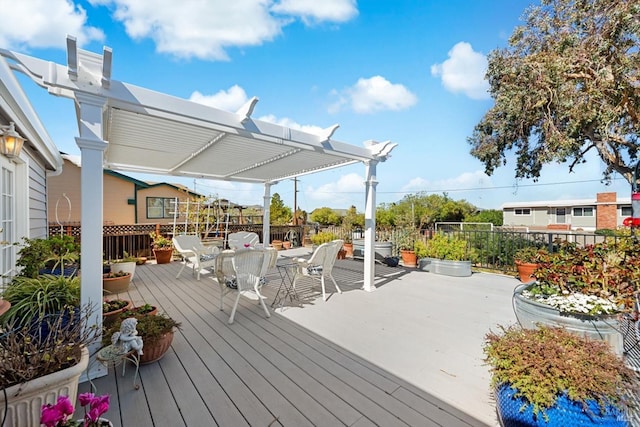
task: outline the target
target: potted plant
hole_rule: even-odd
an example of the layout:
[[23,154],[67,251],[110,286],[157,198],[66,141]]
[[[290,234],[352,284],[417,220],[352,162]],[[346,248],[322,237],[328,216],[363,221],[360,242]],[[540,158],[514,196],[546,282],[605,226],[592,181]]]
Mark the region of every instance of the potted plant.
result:
[[124,312],[118,316],[118,319],[103,332],[103,344],[109,345],[113,333],[118,332],[122,321],[129,317],[134,317],[138,320],[137,327],[138,334],[143,340],[143,353],[140,357],[140,363],[145,364],[154,362],[162,358],[169,348],[172,342],[175,329],[179,329],[181,324],[162,312],[156,315],[149,315],[138,313]]
[[35,320],[67,311],[71,308],[80,307],[80,278],[49,275],[42,275],[34,278],[23,276],[16,276],[2,293],[2,298],[10,303],[11,307],[0,317],[0,323],[23,326],[31,324]]
[[125,317],[135,317],[137,314],[142,315],[156,315],[158,311],[157,307],[147,303],[140,306],[129,307],[124,314]]
[[310,237],[312,244],[318,246],[324,243],[326,243],[339,239],[338,235],[332,232],[328,231],[322,231],[315,234]]
[[417,256],[414,250],[415,241],[417,240],[417,232],[412,229],[410,230],[399,230],[395,238],[395,243],[400,253],[403,265],[406,267],[417,267]]
[[538,261],[544,256],[548,254],[547,250],[544,248],[539,248],[535,246],[526,246],[517,250],[514,255],[514,259],[518,272],[520,281],[524,283],[528,283],[535,280],[534,273],[535,269],[539,266]]
[[582,247],[566,242],[559,244],[557,252],[540,255],[538,268],[536,270],[536,282],[517,286],[514,291],[513,304],[515,313],[520,324],[527,328],[535,328],[537,324],[545,324],[561,326],[580,334],[607,341],[618,355],[623,355],[623,337],[620,332],[619,314],[634,310],[634,297],[640,277],[640,243],[630,238],[618,238],[616,245],[612,240]]
[[128,300],[120,299],[113,299],[107,300],[106,298],[103,302],[103,325],[110,325],[120,313],[129,309],[132,307],[132,302]]
[[64,236],[52,236],[46,239],[35,239],[23,238],[22,246],[18,253],[18,258],[15,263],[20,268],[20,275],[28,277],[36,277],[41,274],[71,275],[75,275],[77,271],[77,262],[79,258],[80,247],[71,236],[62,235]]
[[426,257],[431,259],[429,271],[439,274],[460,277],[470,276],[472,273],[471,266],[476,256],[476,252],[470,247],[465,239],[454,235],[450,236],[445,234],[438,233],[426,242],[426,249],[422,252]]
[[18,320],[7,322],[4,318],[0,326],[3,331],[0,349],[0,388],[5,392],[0,394],[0,419],[4,419],[4,425],[13,426],[40,426],[40,410],[43,404],[54,404],[60,396],[65,395],[75,403],[79,378],[88,365],[89,353],[86,346],[96,339],[96,327],[87,327],[93,312],[93,307],[78,308],[78,314],[74,322],[69,322],[65,312],[47,315],[37,319],[37,324],[47,323],[49,330],[48,334],[34,337],[32,329],[28,326],[21,326]]
[[168,263],[171,261],[173,253],[172,241],[159,234],[155,233],[150,233],[150,237],[152,238],[152,248],[157,264],[161,264]]
[[512,326],[508,328],[501,327],[501,333],[488,333],[485,338],[484,352],[492,374],[491,384],[494,388],[498,415],[503,427],[600,425],[615,426],[629,426],[625,416],[625,402],[622,396],[627,390],[631,393],[636,386],[633,374],[605,343],[577,336],[563,329],[543,326],[538,329],[524,329]]
[[133,279],[135,272],[135,268],[139,258],[131,256],[125,251],[123,253],[123,258],[116,259],[110,260],[110,271],[115,273],[122,272],[126,272],[131,273],[131,279]]
[[419,269],[425,271],[430,271],[431,262],[432,258],[428,257],[429,252],[428,251],[426,242],[421,239],[415,241],[414,247],[414,251],[416,255],[418,266]]
[[55,404],[48,403],[42,406],[41,413],[40,424],[46,427],[113,427],[113,424],[107,419],[101,416],[108,411],[110,398],[108,394],[100,396],[96,396],[92,393],[83,393],[78,396],[79,404],[84,408],[84,417],[80,420],[72,420],[71,418],[74,412],[74,405],[68,396],[59,396]]
[[111,272],[103,275],[103,290],[109,293],[114,293],[125,292],[128,288],[130,283],[131,277],[131,273],[119,272]]

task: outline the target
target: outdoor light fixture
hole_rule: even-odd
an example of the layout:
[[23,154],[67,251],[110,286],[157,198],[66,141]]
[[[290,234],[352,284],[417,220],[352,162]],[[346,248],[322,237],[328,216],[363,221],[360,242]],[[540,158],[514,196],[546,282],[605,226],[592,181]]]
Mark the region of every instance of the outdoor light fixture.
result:
[[15,131],[14,122],[10,122],[9,126],[0,126],[0,152],[4,155],[9,158],[14,158],[18,157],[22,148],[23,142],[26,140],[23,138]]

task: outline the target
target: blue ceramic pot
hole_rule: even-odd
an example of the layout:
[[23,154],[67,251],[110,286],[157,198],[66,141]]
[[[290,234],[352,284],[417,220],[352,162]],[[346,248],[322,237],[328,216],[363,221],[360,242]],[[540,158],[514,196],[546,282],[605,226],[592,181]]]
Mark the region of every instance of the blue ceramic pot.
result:
[[532,405],[527,404],[523,398],[514,396],[517,390],[507,384],[503,384],[496,389],[496,406],[501,425],[505,427],[583,427],[591,426],[610,427],[625,427],[630,426],[624,412],[611,405],[607,405],[603,412],[595,401],[587,401],[587,410],[583,410],[583,404],[569,399],[565,393],[559,396],[555,405],[545,411],[548,421],[541,412],[535,417]]

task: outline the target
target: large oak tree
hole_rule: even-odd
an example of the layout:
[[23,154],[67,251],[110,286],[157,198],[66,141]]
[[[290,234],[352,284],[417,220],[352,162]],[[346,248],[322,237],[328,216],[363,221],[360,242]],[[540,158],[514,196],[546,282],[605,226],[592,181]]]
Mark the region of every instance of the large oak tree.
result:
[[578,164],[584,162],[586,153],[595,149],[606,166],[603,178],[608,181],[615,171],[632,183],[637,157],[638,132],[640,128],[640,54],[639,50],[640,0],[542,0],[539,6],[531,7],[525,12],[526,24],[515,29],[506,48],[489,53],[487,76],[494,105],[476,126],[469,141],[472,146],[471,154],[483,162],[487,174],[491,175],[497,167],[506,164],[507,153],[515,151],[516,159],[516,178],[539,178],[543,164],[554,162],[567,162],[570,172]]

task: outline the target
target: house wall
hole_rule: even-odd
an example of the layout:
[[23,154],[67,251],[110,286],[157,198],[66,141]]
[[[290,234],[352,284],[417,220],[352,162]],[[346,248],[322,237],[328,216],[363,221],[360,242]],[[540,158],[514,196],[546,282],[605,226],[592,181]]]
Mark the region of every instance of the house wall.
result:
[[[136,203],[138,215],[138,223],[171,224],[172,224],[174,220],[173,216],[165,218],[149,218],[147,215],[147,198],[152,197],[173,198],[177,197],[179,201],[184,202],[188,199],[187,193],[169,185],[159,184],[161,185],[155,185],[148,188],[139,189],[137,193],[137,199]],[[184,216],[178,216],[178,222],[184,222]]]
[[[47,191],[49,219],[50,223],[56,223],[56,202],[58,205],[58,219],[63,223],[79,223],[81,219],[81,168],[65,158],[62,172],[59,176],[50,177]],[[127,200],[135,197],[134,183],[108,174],[103,174],[103,185],[104,189],[103,198],[103,222],[108,225],[119,224],[135,224],[135,205],[128,205]],[[71,205],[71,214],[69,215],[68,203],[64,196],[69,198]]]
[[618,225],[619,211],[617,201],[617,194],[613,191],[608,193],[597,193],[597,202],[598,204],[596,225],[597,229],[615,229]]
[[[46,194],[47,182],[46,169],[43,163],[39,161],[32,151],[27,148],[24,150],[29,160],[23,165],[18,167],[16,174],[19,178],[21,174],[19,169],[26,168],[28,179],[28,199],[27,204],[28,208],[28,234],[30,238],[43,238],[47,237],[47,199]],[[17,191],[23,191],[25,183],[17,182]]]

